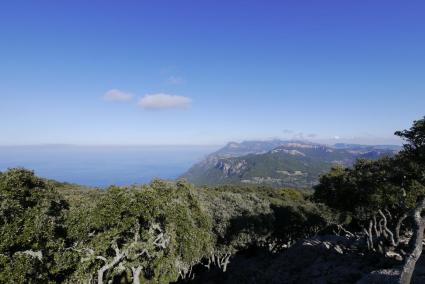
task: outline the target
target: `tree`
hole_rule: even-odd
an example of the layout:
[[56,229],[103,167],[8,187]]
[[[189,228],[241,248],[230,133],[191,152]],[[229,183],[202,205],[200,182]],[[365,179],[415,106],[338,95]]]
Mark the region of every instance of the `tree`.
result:
[[410,173],[408,181],[410,186],[414,186],[419,189],[420,194],[418,194],[416,207],[409,213],[413,217],[414,233],[410,241],[410,250],[405,260],[401,275],[401,284],[410,283],[416,263],[422,252],[423,245],[422,245],[425,226],[425,219],[422,215],[422,212],[425,208],[425,135],[425,116],[421,120],[415,121],[410,129],[402,131],[397,131],[395,134],[401,137],[408,143],[404,144],[403,150],[400,154],[401,158],[406,164]]
[[408,252],[404,254],[404,264],[401,270],[401,283],[409,283],[417,260],[421,254],[423,234],[425,223],[422,212],[425,208],[425,116],[422,120],[415,121],[409,130],[399,131],[395,133],[406,141],[401,152],[392,158],[384,158],[374,161],[360,160],[356,162],[352,168],[335,168],[329,173],[321,177],[319,185],[315,187],[314,200],[322,202],[339,212],[349,216],[350,224],[354,228],[359,227],[363,230],[369,249],[384,253],[400,245],[400,231],[405,220],[409,218],[413,221],[413,227],[406,226],[405,230],[413,231],[413,236],[410,240]]
[[64,210],[67,208],[67,204],[54,189],[47,185],[45,181],[35,176],[33,172],[23,169],[11,169],[0,175],[0,282],[25,282],[29,281],[36,282],[55,282],[60,281],[67,268],[60,267],[57,252],[63,247],[66,237],[66,231],[63,225]]
[[209,219],[200,209],[187,186],[181,183],[173,184],[156,180],[150,186],[122,188],[111,187],[94,206],[79,208],[69,214],[67,222],[69,227],[70,235],[74,239],[74,244],[70,249],[79,255],[81,263],[74,276],[75,281],[90,281],[93,277],[97,278],[97,283],[103,283],[112,279],[129,278],[136,284],[141,282],[150,281],[157,283],[168,283],[185,276],[192,266],[200,260],[210,249],[211,240]]

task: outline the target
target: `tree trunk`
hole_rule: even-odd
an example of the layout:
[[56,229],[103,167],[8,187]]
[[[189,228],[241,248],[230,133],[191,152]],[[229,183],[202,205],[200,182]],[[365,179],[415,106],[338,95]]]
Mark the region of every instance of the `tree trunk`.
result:
[[116,255],[112,261],[108,263],[105,261],[107,261],[106,258],[99,256],[96,258],[103,260],[105,263],[105,265],[101,267],[98,271],[98,284],[103,284],[103,277],[105,272],[119,263],[125,256],[125,254],[121,253],[120,252],[117,246],[115,244],[115,247],[114,247]]
[[108,270],[109,267],[106,265],[102,267],[98,270],[98,282],[96,283],[101,284],[105,283],[103,281],[103,276],[105,271]]
[[131,267],[133,275],[133,284],[140,284],[140,275],[142,268],[143,267],[140,266],[136,267]]
[[395,231],[395,239],[396,245],[398,245],[400,240],[400,231],[403,221],[408,217],[407,213],[406,213],[402,215],[399,219],[396,226]]
[[231,255],[232,254],[229,254],[225,256],[223,264],[222,263],[223,268],[223,272],[226,272],[228,264],[229,264],[229,259]]
[[410,249],[410,253],[406,258],[401,272],[400,281],[401,284],[410,284],[411,280],[415,267],[417,261],[421,255],[423,247],[422,240],[423,242],[425,223],[422,218],[421,213],[425,206],[425,196],[418,204],[414,210],[413,215],[413,229],[414,233],[409,243]]

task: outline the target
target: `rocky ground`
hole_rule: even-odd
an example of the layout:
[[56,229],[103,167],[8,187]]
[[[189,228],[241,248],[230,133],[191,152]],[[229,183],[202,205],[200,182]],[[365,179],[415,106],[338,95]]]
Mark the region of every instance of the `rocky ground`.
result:
[[[312,283],[356,283],[360,284],[371,283],[395,283],[399,273],[398,268],[402,262],[395,257],[384,257],[374,254],[364,253],[362,240],[354,238],[349,238],[338,236],[323,236],[301,241],[282,253],[275,255],[257,250],[238,255],[232,258],[226,274],[218,270],[198,271],[191,283],[301,283],[305,284]],[[415,271],[413,283],[425,283],[425,260],[423,256],[419,261]]]

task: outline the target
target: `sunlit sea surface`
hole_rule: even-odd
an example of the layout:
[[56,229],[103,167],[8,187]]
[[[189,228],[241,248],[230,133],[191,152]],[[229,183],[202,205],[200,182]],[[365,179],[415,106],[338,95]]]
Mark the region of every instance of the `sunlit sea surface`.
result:
[[44,146],[0,146],[0,172],[12,167],[23,167],[34,170],[36,174],[42,177],[89,186],[104,187],[110,185],[126,185],[149,182],[156,177],[164,179],[175,179],[185,172],[190,166],[199,161],[207,155],[220,147],[216,146],[77,146],[55,145],[48,145]]

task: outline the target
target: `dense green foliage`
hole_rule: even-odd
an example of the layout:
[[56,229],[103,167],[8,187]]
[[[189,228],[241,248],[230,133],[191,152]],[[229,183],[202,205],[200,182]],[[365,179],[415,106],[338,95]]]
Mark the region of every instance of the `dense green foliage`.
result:
[[291,189],[277,189],[249,186],[224,186],[213,188],[195,188],[184,181],[170,182],[155,180],[148,185],[124,187],[111,187],[106,190],[97,190],[40,179],[31,172],[23,169],[12,169],[0,175],[1,216],[0,231],[2,239],[0,247],[0,283],[22,283],[26,281],[44,283],[97,283],[111,281],[126,283],[167,283],[192,276],[192,268],[203,263],[225,270],[231,257],[241,251],[254,247],[261,247],[278,252],[296,239],[317,233],[326,222],[321,210],[309,201],[310,193]]
[[58,193],[41,179],[34,176],[32,172],[21,169],[13,169],[0,175],[0,282],[11,282],[22,283],[26,279],[31,279],[35,282],[44,283],[48,281],[56,281],[66,268],[62,263],[61,256],[58,252],[63,248],[66,236],[66,229],[64,225],[64,211],[68,205]]
[[267,246],[271,249],[277,249],[299,238],[315,234],[327,223],[325,212],[308,200],[310,194],[292,189],[276,189],[261,187],[228,185],[211,188],[202,188],[196,191],[201,203],[213,220],[213,234],[216,239],[215,250],[221,253],[234,253],[254,245],[258,247]]
[[[144,274],[140,277],[160,283],[167,283],[178,278],[180,270],[184,270],[200,260],[204,252],[211,250],[210,224],[206,215],[201,211],[188,186],[181,184],[175,185],[155,180],[152,184],[141,187],[122,188],[112,187],[93,206],[77,206],[72,208],[68,214],[67,223],[69,230],[69,237],[76,244],[73,250],[78,252],[84,264],[78,266],[75,276],[76,280],[91,276],[105,264],[112,262],[117,255],[115,251],[117,249],[123,254],[122,259],[111,268],[106,277],[124,277],[131,273],[132,268],[142,267]],[[107,260],[101,259],[96,256],[102,256]]]
[[424,119],[415,122],[410,130],[395,132],[408,141],[401,152],[393,157],[382,158],[374,161],[361,159],[356,162],[352,168],[335,167],[329,173],[321,177],[320,182],[316,187],[314,197],[316,201],[322,202],[341,213],[348,214],[357,222],[368,220],[380,210],[386,210],[394,215],[402,215],[415,206],[419,198],[425,195],[425,134]]
[[352,168],[335,168],[329,173],[321,177],[320,183],[316,188],[314,199],[327,205],[337,213],[346,217],[346,225],[353,229],[361,230],[369,250],[376,251],[385,255],[396,255],[404,261],[399,273],[398,283],[407,284],[411,282],[416,264],[422,253],[425,224],[423,213],[425,209],[425,117],[420,120],[414,122],[410,129],[394,133],[406,141],[402,150],[392,158],[385,158],[374,161],[358,160]]

